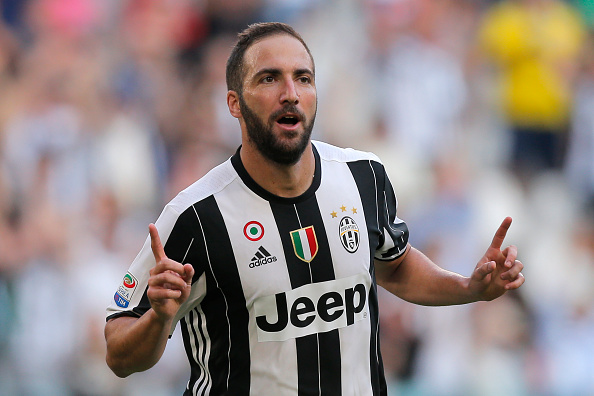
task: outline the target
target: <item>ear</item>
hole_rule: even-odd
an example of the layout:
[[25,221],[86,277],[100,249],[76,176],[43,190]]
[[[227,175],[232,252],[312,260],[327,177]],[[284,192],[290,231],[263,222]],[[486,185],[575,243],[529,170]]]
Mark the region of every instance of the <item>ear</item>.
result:
[[236,118],[240,118],[242,117],[239,100],[239,94],[235,91],[229,90],[227,94],[227,102],[229,110],[231,115]]

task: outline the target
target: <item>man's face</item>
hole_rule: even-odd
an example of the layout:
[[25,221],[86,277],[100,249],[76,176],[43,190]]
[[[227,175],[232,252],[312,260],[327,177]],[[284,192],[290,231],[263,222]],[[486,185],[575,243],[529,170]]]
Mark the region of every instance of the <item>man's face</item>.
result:
[[309,143],[317,108],[317,98],[311,58],[301,43],[296,38],[283,34],[269,37],[255,43],[245,53],[245,73],[243,93],[238,97],[249,144],[253,144],[263,156],[279,164],[288,165],[297,163]]

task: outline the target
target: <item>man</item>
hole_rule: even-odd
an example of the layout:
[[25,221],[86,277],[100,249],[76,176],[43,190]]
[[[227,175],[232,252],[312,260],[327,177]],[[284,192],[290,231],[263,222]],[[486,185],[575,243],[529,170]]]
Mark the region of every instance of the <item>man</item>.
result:
[[586,32],[582,17],[570,2],[559,0],[507,0],[493,3],[486,11],[478,30],[478,42],[485,58],[497,72],[496,80],[499,84],[494,91],[500,92],[500,105],[511,139],[511,168],[526,187],[539,175],[547,171],[561,170],[565,160],[573,101],[572,94],[577,85],[575,79]]
[[396,200],[383,166],[374,155],[340,148],[309,140],[317,108],[314,61],[304,41],[290,26],[278,23],[254,24],[241,33],[227,63],[228,108],[240,122],[243,144],[234,156],[185,190],[168,204],[155,224],[149,226],[150,237],[132,264],[109,309],[106,327],[107,363],[119,377],[150,368],[158,361],[178,320],[192,371],[186,395],[386,395],[386,388],[378,342],[378,308],[376,282],[399,297],[416,304],[445,305],[490,300],[524,283],[516,247],[499,250],[512,220],[506,217],[470,278],[445,271],[408,244],[408,228],[396,215]]

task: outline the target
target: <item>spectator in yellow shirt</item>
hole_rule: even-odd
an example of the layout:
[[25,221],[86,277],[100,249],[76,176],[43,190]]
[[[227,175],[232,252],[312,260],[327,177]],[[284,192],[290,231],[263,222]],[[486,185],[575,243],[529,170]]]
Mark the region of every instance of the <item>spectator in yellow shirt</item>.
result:
[[511,167],[522,178],[527,178],[543,170],[561,168],[565,151],[568,125],[571,109],[572,81],[576,68],[576,62],[585,34],[585,28],[579,13],[570,5],[558,0],[504,0],[488,9],[481,23],[479,37],[481,48],[498,70],[498,84],[503,114],[512,134]]

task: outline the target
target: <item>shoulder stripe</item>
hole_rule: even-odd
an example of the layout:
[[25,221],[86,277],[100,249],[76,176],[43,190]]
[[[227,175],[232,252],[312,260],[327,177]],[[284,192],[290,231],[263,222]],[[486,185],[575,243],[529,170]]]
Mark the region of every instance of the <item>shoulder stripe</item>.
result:
[[166,205],[180,213],[184,211],[194,204],[212,195],[219,193],[236,180],[238,176],[233,167],[230,160],[228,160],[214,168],[201,178],[183,190]]
[[313,141],[312,144],[314,144],[319,153],[322,160],[342,162],[349,162],[367,160],[381,163],[380,159],[374,153],[361,151],[350,148],[341,148],[319,141]]

